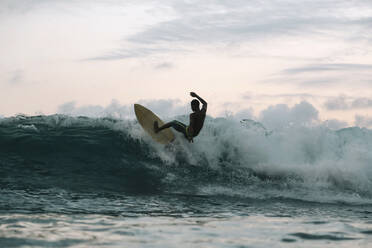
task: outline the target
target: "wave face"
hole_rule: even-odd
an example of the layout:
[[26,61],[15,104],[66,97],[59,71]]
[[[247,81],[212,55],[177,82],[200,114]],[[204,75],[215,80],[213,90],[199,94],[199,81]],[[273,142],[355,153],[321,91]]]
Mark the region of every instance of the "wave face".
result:
[[[8,190],[25,190],[29,191],[55,188],[81,192],[101,192],[112,191],[133,194],[169,193],[223,195],[260,199],[273,198],[296,199],[319,202],[343,202],[359,204],[372,204],[372,131],[355,127],[333,131],[321,126],[315,127],[288,126],[279,130],[268,131],[259,123],[249,120],[239,121],[223,118],[207,118],[203,129],[192,145],[187,142],[179,134],[175,143],[165,147],[152,141],[144,132],[136,121],[105,118],[72,117],[60,115],[23,117],[22,116],[0,119],[0,188]],[[177,118],[186,122],[185,117]]]

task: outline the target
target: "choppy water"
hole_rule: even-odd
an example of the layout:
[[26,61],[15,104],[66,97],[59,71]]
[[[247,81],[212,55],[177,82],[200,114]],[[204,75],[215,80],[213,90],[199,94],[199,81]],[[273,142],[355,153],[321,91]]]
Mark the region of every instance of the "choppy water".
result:
[[0,119],[0,247],[269,247],[370,247],[372,243],[372,133],[369,129],[351,128],[333,131],[323,127],[288,127],[268,132],[261,124],[250,121],[238,122],[224,118],[207,119],[203,130],[192,145],[179,138],[175,144],[167,147],[154,143],[135,121],[104,118],[99,119],[54,115],[29,117],[23,116]]

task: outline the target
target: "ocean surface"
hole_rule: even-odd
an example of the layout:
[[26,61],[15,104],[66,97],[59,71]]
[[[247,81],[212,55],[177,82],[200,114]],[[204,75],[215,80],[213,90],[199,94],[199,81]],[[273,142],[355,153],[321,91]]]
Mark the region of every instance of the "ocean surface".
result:
[[[164,146],[153,142],[136,121],[111,118],[70,117],[62,115],[40,116],[18,116],[0,119],[0,247],[209,247],[372,247],[372,130],[354,127],[337,130],[331,130],[323,126],[288,126],[268,131],[262,124],[249,120],[239,121],[227,118],[207,118],[203,129],[193,144],[189,144],[180,134],[172,145]],[[178,120],[187,122],[182,115]]]

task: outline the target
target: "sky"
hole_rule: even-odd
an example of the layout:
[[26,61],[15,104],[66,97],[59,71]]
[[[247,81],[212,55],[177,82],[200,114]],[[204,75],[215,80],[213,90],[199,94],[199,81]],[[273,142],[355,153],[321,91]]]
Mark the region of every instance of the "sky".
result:
[[170,116],[189,112],[190,91],[194,91],[208,101],[208,114],[214,117],[229,116],[281,123],[281,119],[321,121],[337,127],[353,125],[372,128],[372,0],[207,0],[203,1],[189,0],[105,0],[0,0],[0,116],[11,116],[21,113],[29,115],[62,113],[67,114],[96,115],[113,111],[121,117],[132,114],[132,105],[137,102],[149,107],[161,116]]

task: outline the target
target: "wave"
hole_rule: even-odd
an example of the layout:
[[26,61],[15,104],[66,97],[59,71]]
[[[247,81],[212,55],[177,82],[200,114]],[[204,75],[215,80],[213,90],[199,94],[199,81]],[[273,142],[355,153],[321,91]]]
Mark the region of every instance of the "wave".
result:
[[[165,146],[153,142],[136,121],[106,118],[73,117],[62,115],[49,116],[19,116],[0,119],[0,188],[10,190],[33,190],[53,188],[87,192],[116,191],[134,194],[141,193],[158,193],[217,194],[264,199],[265,198],[286,198],[322,202],[336,201],[372,204],[372,130],[355,127],[334,131],[322,126],[305,127],[301,126],[289,126],[276,130],[267,130],[262,124],[249,120],[238,121],[227,118],[207,118],[203,130],[192,145],[186,142],[181,135],[176,134],[177,138],[173,144]],[[179,116],[178,119],[186,122],[186,116]]]

